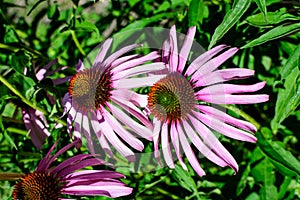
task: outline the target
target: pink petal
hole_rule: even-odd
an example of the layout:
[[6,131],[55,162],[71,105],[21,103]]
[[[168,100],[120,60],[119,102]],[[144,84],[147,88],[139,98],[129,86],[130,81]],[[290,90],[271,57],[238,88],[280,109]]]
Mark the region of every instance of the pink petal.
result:
[[171,134],[171,138],[176,154],[179,161],[184,170],[188,170],[187,167],[182,159],[181,153],[180,151],[180,147],[178,134],[177,130],[175,126],[175,123],[171,123],[171,128],[170,130]]
[[161,161],[159,155],[159,139],[161,128],[161,122],[154,117],[153,120],[154,127],[153,134],[154,151],[155,158],[156,158],[160,166],[162,166]]
[[232,156],[227,150],[220,142],[212,131],[204,125],[197,119],[189,115],[189,119],[190,119],[192,123],[194,128],[196,129],[198,133],[201,137],[205,144],[210,148],[225,161],[226,161],[231,168],[236,172],[238,171],[238,165],[235,160]]
[[194,74],[192,78],[192,80],[196,80],[198,82],[194,83],[195,88],[196,87],[198,87],[210,85],[217,83],[224,82],[232,80],[244,79],[250,77],[254,75],[254,70],[247,69],[241,68],[234,68],[232,69],[225,69],[217,70],[203,76],[199,76],[199,74]]
[[117,184],[112,184],[112,182],[108,182],[104,184],[106,185],[97,185],[95,186],[91,185],[87,185],[77,186],[65,188],[62,191],[62,193],[72,195],[78,195],[93,196],[97,195],[98,196],[107,196],[113,198],[124,196],[131,194],[133,189],[128,187],[124,186],[124,184],[120,184],[116,185]]
[[104,121],[101,124],[103,133],[107,139],[114,147],[120,154],[130,161],[133,162],[135,161],[135,156],[133,152],[118,138],[108,122]]
[[77,72],[82,71],[84,70],[84,66],[83,62],[79,59],[79,60],[76,66],[76,70]]
[[108,38],[108,39],[104,41],[104,42],[100,48],[100,49],[94,61],[93,66],[93,67],[100,66],[104,59],[110,47],[112,42],[112,38]]
[[153,127],[152,123],[151,123],[146,115],[132,103],[127,101],[121,100],[123,99],[118,99],[113,96],[111,96],[111,100],[115,103],[120,106],[125,110],[127,111],[136,118],[147,127],[150,129],[154,128]]
[[254,133],[257,131],[256,127],[252,124],[246,121],[235,118],[213,107],[210,106],[200,105],[195,106],[202,112],[214,118],[219,119],[219,120],[237,127],[248,131]]
[[91,180],[102,179],[111,178],[109,179],[118,178],[125,178],[125,175],[122,174],[114,171],[104,170],[83,170],[81,171],[75,172],[68,175],[64,180],[72,181],[73,180]]
[[81,131],[82,125],[81,127],[82,121],[82,114],[81,112],[77,112],[74,122],[74,131],[73,136],[74,134],[74,140],[79,139],[81,140]]
[[182,73],[183,70],[187,61],[193,42],[196,30],[196,27],[194,26],[189,28],[183,44],[179,54],[179,62],[178,66],[177,71]]
[[136,133],[144,138],[148,139],[146,140],[151,140],[152,132],[150,129],[140,124],[133,119],[127,114],[117,107],[112,104],[109,104],[110,110],[112,113],[114,115],[122,122]]
[[218,120],[208,115],[193,111],[193,114],[206,125],[211,128],[221,133],[222,134],[231,138],[243,141],[254,142],[257,140],[255,136],[250,133],[247,132],[236,128]]
[[179,134],[179,138],[183,149],[191,165],[196,172],[199,176],[204,176],[205,174],[204,170],[203,170],[198,161],[192,149],[191,148],[183,131],[180,124],[178,122],[177,127],[177,131]]
[[203,156],[204,156],[213,162],[222,167],[227,166],[227,163],[218,156],[210,149],[203,143],[199,137],[191,127],[184,119],[183,122],[183,127],[188,137]]
[[37,72],[36,75],[37,80],[41,81],[42,80],[48,75],[45,75],[48,69],[49,69],[54,65],[57,63],[57,59],[55,59],[51,61]]
[[155,72],[166,68],[165,64],[161,62],[157,62],[155,63],[147,64],[139,66],[125,70],[120,71],[113,75],[112,80],[113,81],[117,80],[131,77],[143,74],[146,74],[151,72]]
[[111,67],[112,71],[114,70],[115,72],[115,69],[113,69],[121,65],[126,62],[131,60],[140,58],[141,56],[137,54],[132,54],[134,55],[123,56],[119,58],[112,62]]
[[200,95],[198,96],[205,95],[226,94],[242,93],[249,92],[254,92],[263,88],[264,87],[266,82],[261,82],[251,85],[244,85],[226,84],[219,84],[206,87],[197,92],[196,95]]
[[[144,56],[133,59],[123,63],[117,66],[111,70],[112,73],[116,75],[118,75],[118,73],[123,72],[125,70],[131,70],[136,66],[140,65],[146,62],[151,61],[155,59],[160,57],[160,56],[157,51],[153,52],[152,52]],[[127,72],[128,74],[128,71]]]
[[118,89],[120,88],[129,89],[143,87],[147,86],[151,86],[158,81],[166,76],[167,75],[151,75],[153,76],[137,78],[123,79],[113,82],[113,87]]
[[144,146],[142,142],[136,138],[123,127],[122,126],[116,119],[103,108],[103,113],[108,124],[110,124],[111,128],[125,141],[132,147],[137,150],[140,151],[142,151],[144,148]]
[[220,45],[202,54],[191,63],[187,69],[186,73],[184,74],[187,76],[189,76],[199,69],[201,67],[213,57],[227,47],[226,45]]
[[82,129],[84,133],[85,137],[87,141],[87,144],[89,148],[89,151],[92,153],[90,154],[95,154],[95,152],[93,144],[92,137],[91,133],[90,126],[91,123],[89,118],[88,117],[88,113],[83,113],[82,124]]
[[116,90],[111,91],[111,92],[112,95],[119,99],[120,98],[126,101],[132,102],[135,105],[141,107],[146,107],[148,103],[148,96],[146,95],[139,94],[130,90],[126,89],[118,89]]
[[174,24],[171,28],[170,33],[170,50],[171,48],[170,61],[169,59],[170,63],[168,64],[170,64],[170,68],[172,72],[175,71],[177,71],[178,61],[178,48],[177,43],[176,28]]
[[220,66],[231,57],[238,51],[238,48],[230,48],[230,49],[226,51],[220,55],[210,60],[200,67],[195,73],[203,76],[204,75],[210,73]]
[[117,51],[109,56],[103,63],[102,66],[107,67],[114,61],[121,56],[126,53],[133,50],[134,49],[142,45],[137,44],[134,44],[132,45],[126,46]]
[[269,100],[269,95],[262,94],[252,95],[239,95],[221,94],[223,95],[215,94],[211,95],[207,94],[208,95],[202,95],[197,97],[198,100],[201,100],[207,102],[218,104],[252,104],[265,102]]
[[175,168],[173,160],[171,150],[170,152],[170,147],[168,130],[168,125],[165,121],[165,123],[163,123],[161,133],[161,138],[162,150],[165,161],[167,165],[171,168]]
[[170,42],[166,40],[165,40],[163,44],[162,51],[162,62],[167,63],[168,63],[170,54]]

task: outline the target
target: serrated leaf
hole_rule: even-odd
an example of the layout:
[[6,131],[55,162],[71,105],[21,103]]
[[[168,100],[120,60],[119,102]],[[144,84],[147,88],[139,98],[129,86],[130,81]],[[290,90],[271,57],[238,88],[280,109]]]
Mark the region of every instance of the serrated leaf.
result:
[[300,82],[299,80],[300,76],[300,72],[298,68],[294,68],[286,78],[285,81],[284,85],[284,89],[279,89],[275,109],[275,115],[271,123],[272,131],[277,132],[279,125],[293,112],[294,112],[300,103]]
[[265,140],[264,136],[259,132],[258,131],[256,135],[258,139],[257,142],[257,143],[261,149],[268,157],[268,158],[281,164],[283,166],[281,167],[288,168],[285,170],[289,170],[294,172],[299,175],[300,175],[300,162],[288,151],[283,148],[280,142],[272,142],[274,141],[268,142],[270,141]]
[[264,0],[254,0],[261,12],[264,16],[265,20],[267,15],[266,12],[267,14],[266,1]]
[[280,38],[285,36],[296,32],[300,30],[300,23],[296,23],[294,24],[286,25],[282,25],[274,28],[262,35],[258,38],[251,41],[242,47],[240,49],[252,47],[262,44],[266,42]]
[[196,184],[193,179],[190,175],[188,171],[186,171],[180,166],[176,165],[174,170],[172,174],[172,175],[182,187],[186,189],[191,192],[197,192],[198,189],[197,188]]
[[223,20],[219,26],[216,29],[212,37],[211,41],[209,45],[209,49],[216,44],[216,42],[224,36],[230,29],[233,25],[237,23],[237,22],[247,10],[250,6],[251,2],[251,0],[235,0],[234,3],[233,7],[225,16]]

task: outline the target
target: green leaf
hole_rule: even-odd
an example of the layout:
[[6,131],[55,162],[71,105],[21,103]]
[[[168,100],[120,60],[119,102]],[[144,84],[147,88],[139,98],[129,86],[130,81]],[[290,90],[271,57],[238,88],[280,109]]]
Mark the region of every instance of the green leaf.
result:
[[261,199],[268,200],[277,200],[277,189],[274,185],[276,178],[275,179],[275,174],[273,173],[274,167],[269,161],[269,160],[265,158],[266,159],[261,160],[257,165],[255,165],[251,172],[256,181],[261,182],[262,182],[262,187],[260,190],[260,195]]
[[284,85],[284,89],[279,89],[278,95],[275,108],[275,115],[272,121],[271,120],[271,125],[273,132],[277,132],[279,126],[289,115],[293,113],[300,103],[300,72],[298,68],[296,66],[290,73],[286,78],[285,81]]
[[80,22],[81,21],[76,20],[75,25],[76,30],[79,31],[77,30],[82,30],[90,32],[96,32],[99,37],[100,37],[100,34],[98,29],[94,23],[88,21],[84,21]]
[[267,18],[263,15],[265,14],[260,13],[253,15],[250,16],[246,18],[247,23],[251,25],[260,27],[261,26],[268,26],[276,24],[289,20],[299,20],[299,18],[297,18],[294,16],[286,12],[286,9],[280,9],[279,11],[273,12],[267,12]]
[[216,42],[226,34],[233,25],[237,23],[237,22],[247,10],[250,6],[251,2],[251,0],[235,0],[234,3],[233,8],[225,15],[224,19],[221,23],[216,29],[212,37],[212,39],[209,45],[209,49],[216,44]]
[[176,14],[176,12],[171,12],[173,13],[164,13],[158,14],[154,16],[136,21],[132,23],[126,27],[122,29],[116,34],[114,36],[114,41],[112,49],[113,52],[118,46],[118,45],[125,41],[134,34],[136,34],[137,30],[140,30],[150,24],[156,22],[160,21],[164,18],[171,18],[175,16]]
[[294,51],[289,57],[285,65],[281,71],[280,73],[281,75],[281,79],[286,79],[288,75],[290,75],[294,69],[295,68],[299,66],[300,66],[300,44],[299,44]]
[[185,171],[181,166],[177,165],[176,165],[174,170],[172,174],[172,175],[182,187],[186,189],[191,192],[197,192],[198,190],[196,184],[191,176],[188,171]]
[[288,190],[288,188],[292,180],[292,178],[290,177],[285,176],[284,179],[283,183],[281,185],[279,190],[278,199],[283,199],[285,195]]
[[29,66],[30,64],[31,57],[29,53],[28,52],[23,50],[20,50],[13,54],[13,55],[11,59],[11,66],[13,69],[21,74],[25,73],[24,72],[24,68]]
[[189,27],[198,25],[197,24],[199,20],[201,23],[203,19],[204,6],[204,4],[203,0],[192,0],[189,6],[188,15],[188,25]]
[[242,47],[241,48],[241,49],[256,46],[262,44],[271,40],[274,40],[285,36],[291,34],[300,30],[300,23],[294,23],[296,24],[284,25],[283,25],[276,27],[273,29],[262,35],[258,38],[253,40]]
[[264,16],[264,19],[266,19],[267,15],[266,1],[264,0],[254,0],[261,12]]
[[[300,175],[300,162],[288,151],[284,149],[282,143],[280,142],[267,141],[264,137],[259,131],[256,135],[258,139],[257,143],[263,152],[273,161],[277,162],[281,164],[282,168],[286,168],[286,170],[290,170],[298,175]],[[278,166],[274,165],[278,170]]]

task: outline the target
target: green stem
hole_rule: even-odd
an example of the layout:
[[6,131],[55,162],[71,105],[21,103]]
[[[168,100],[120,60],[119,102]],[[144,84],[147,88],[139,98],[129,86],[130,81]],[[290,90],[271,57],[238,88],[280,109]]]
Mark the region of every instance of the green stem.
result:
[[161,182],[166,179],[167,176],[163,176],[165,177],[160,177],[160,179],[152,183],[148,184],[146,184],[144,188],[136,194],[136,198],[137,197],[145,191],[150,188]]
[[14,133],[16,133],[20,135],[27,136],[28,136],[28,131],[23,130],[12,127],[8,127],[6,130],[9,132]]
[[172,194],[165,190],[161,188],[157,187],[154,188],[154,189],[159,192],[170,197],[172,198],[170,199],[182,199],[176,195]]
[[86,55],[78,40],[74,31],[72,30],[70,30],[72,37],[72,38],[75,43],[75,44],[83,56],[87,56]]
[[[7,87],[23,101],[21,102],[23,102],[32,108],[36,110],[38,110],[43,113],[43,114],[48,116],[49,115],[47,111],[41,108],[34,104],[30,101],[25,98],[16,88],[12,85],[1,75],[0,76],[0,81]],[[56,116],[51,116],[51,118],[57,121],[63,125],[66,126],[66,122],[60,119]]]
[[260,129],[261,127],[261,125],[252,117],[240,109],[231,105],[224,105],[224,107],[230,110],[243,117],[243,118],[251,123],[256,126],[257,129]]

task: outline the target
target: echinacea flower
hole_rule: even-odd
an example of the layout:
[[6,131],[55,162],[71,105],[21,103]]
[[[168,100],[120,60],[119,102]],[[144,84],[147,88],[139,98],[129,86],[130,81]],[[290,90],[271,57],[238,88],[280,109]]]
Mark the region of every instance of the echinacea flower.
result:
[[223,83],[232,80],[243,79],[254,75],[254,71],[249,69],[236,68],[228,69],[216,69],[223,63],[237,52],[238,48],[230,48],[224,45],[218,46],[204,53],[187,65],[188,57],[192,46],[196,28],[192,27],[189,29],[179,53],[178,52],[177,40],[175,26],[172,26],[170,33],[170,39],[165,41],[162,50],[162,59],[167,65],[169,72],[161,79],[152,86],[148,95],[148,107],[153,116],[154,131],[153,136],[155,155],[159,159],[159,138],[160,138],[163,156],[166,163],[170,168],[174,168],[174,162],[170,142],[171,141],[178,159],[183,168],[187,170],[186,166],[182,159],[181,152],[183,150],[189,162],[195,171],[201,176],[206,175],[201,166],[190,145],[191,142],[199,151],[204,156],[221,167],[230,166],[236,173],[238,170],[238,166],[235,160],[220,142],[212,131],[216,131],[228,137],[239,140],[250,142],[256,142],[256,137],[253,135],[256,131],[256,127],[250,123],[233,117],[220,110],[213,107],[214,104],[248,104],[264,102],[268,100],[268,95],[262,94],[242,94],[249,92],[254,92],[264,87],[265,82],[261,82],[253,85],[239,85]]
[[57,143],[52,146],[47,154],[39,163],[35,171],[24,175],[15,186],[12,196],[12,200],[49,200],[68,199],[61,196],[63,195],[88,196],[106,196],[114,198],[131,194],[133,188],[126,187],[125,184],[117,179],[126,177],[124,175],[113,171],[105,170],[82,170],[84,167],[93,166],[104,164],[104,162],[90,154],[82,154],[76,155],[64,161],[56,166],[52,166],[54,161],[62,154],[73,146],[79,141],[76,141],[67,145],[58,151],[55,155],[51,155]]
[[[41,149],[42,145],[44,144],[46,139],[50,136],[50,133],[48,129],[48,124],[44,115],[41,111],[35,109],[30,107],[22,107],[23,120],[26,128],[29,132],[29,135],[34,145],[37,149]],[[37,66],[33,65],[33,70],[35,74],[35,78],[39,81],[42,81],[47,78],[54,74],[54,73],[64,69],[67,67],[59,67],[55,69],[51,70],[49,70],[53,65],[57,63],[57,59],[50,61],[49,63],[42,67]],[[53,85],[57,85],[67,81],[70,77],[66,77],[64,78],[59,78],[51,79]],[[51,103],[54,104],[55,100],[53,96],[51,95],[46,91],[45,93]],[[24,75],[27,75],[28,68],[24,68]]]
[[123,156],[133,162],[135,158],[134,153],[128,146],[140,151],[144,148],[143,143],[137,138],[135,133],[143,138],[150,140],[152,132],[152,125],[147,116],[141,111],[139,107],[146,107],[147,103],[147,95],[140,95],[129,89],[137,87],[149,86],[164,76],[160,75],[153,75],[149,77],[138,77],[149,72],[165,69],[165,65],[161,62],[144,64],[146,62],[159,58],[158,52],[152,52],[144,56],[136,55],[137,54],[124,56],[122,55],[140,46],[136,44],[124,47],[110,55],[105,60],[105,57],[112,43],[111,37],[103,43],[91,68],[84,69],[83,61],[79,61],[76,67],[77,73],[71,78],[68,92],[65,96],[63,102],[65,109],[65,113],[69,111],[67,122],[68,133],[70,134],[74,123],[74,137],[80,139],[83,132],[85,135],[90,151],[94,153],[94,145],[92,133],[94,133],[101,147],[107,152],[109,156],[113,157],[111,145]]

